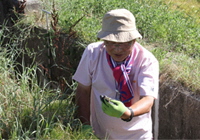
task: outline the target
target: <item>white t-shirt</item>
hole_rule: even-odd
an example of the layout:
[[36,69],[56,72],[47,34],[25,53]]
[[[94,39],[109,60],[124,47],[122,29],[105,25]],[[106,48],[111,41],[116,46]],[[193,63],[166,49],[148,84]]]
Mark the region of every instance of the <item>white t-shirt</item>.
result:
[[[90,120],[96,136],[103,139],[105,138],[112,139],[152,139],[152,127],[151,112],[138,116],[134,117],[130,122],[126,122],[118,118],[113,117],[109,116],[102,111],[101,106],[100,95],[106,95],[111,98],[116,99],[116,83],[114,78],[113,73],[107,61],[106,54],[106,50],[103,42],[97,42],[89,45],[85,50],[76,72],[73,79],[86,86],[92,86],[91,97],[91,114]],[[134,45],[134,62],[130,73],[129,78],[132,84],[134,93],[134,97],[131,101],[132,103],[137,102],[140,98],[140,96],[145,96],[150,95],[157,99],[158,93],[158,82],[159,68],[157,59],[151,53],[136,42]]]

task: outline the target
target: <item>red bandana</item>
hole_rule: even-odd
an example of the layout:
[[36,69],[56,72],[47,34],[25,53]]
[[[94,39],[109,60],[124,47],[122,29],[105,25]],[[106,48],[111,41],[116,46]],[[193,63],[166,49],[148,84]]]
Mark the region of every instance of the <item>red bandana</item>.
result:
[[133,89],[130,81],[128,76],[131,70],[131,68],[133,64],[133,59],[132,61],[133,54],[128,56],[124,62],[122,64],[118,65],[117,64],[107,52],[106,54],[108,63],[113,71],[113,75],[117,83],[117,90],[119,91],[120,95],[120,99],[124,104],[124,105],[128,107],[131,106],[131,100],[134,96]]

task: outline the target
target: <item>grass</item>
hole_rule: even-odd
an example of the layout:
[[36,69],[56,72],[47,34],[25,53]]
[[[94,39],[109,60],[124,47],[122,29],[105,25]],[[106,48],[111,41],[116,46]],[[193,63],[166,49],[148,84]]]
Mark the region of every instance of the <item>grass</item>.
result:
[[[74,118],[76,107],[74,104],[73,100],[74,92],[70,95],[64,100],[59,100],[59,89],[57,92],[49,90],[39,87],[36,82],[34,77],[36,77],[36,67],[28,68],[24,68],[24,72],[21,74],[17,73],[18,76],[14,76],[13,63],[10,59],[6,59],[5,54],[7,55],[9,53],[5,50],[1,50],[0,65],[0,75],[1,73],[0,82],[0,120],[0,139],[29,139],[33,138],[40,139],[75,139],[86,138],[84,139],[96,138],[88,132],[82,132],[81,127],[82,125],[79,119]],[[13,77],[20,77],[20,79],[16,79]],[[33,86],[30,88],[30,81]]]
[[[143,44],[156,44],[153,52],[155,56],[160,57],[160,54],[162,54],[161,59],[159,58],[160,63],[161,67],[161,74],[164,70],[165,64],[162,59],[168,59],[168,63],[172,63],[172,65],[179,65],[179,68],[182,69],[181,74],[178,79],[185,85],[187,85],[194,90],[198,90],[200,87],[198,86],[199,78],[199,73],[200,45],[200,25],[197,20],[199,17],[198,11],[191,16],[190,16],[188,5],[196,5],[196,8],[200,6],[199,2],[194,0],[186,3],[186,1],[182,2],[183,5],[186,5],[181,9],[172,7],[173,5],[169,3],[175,3],[178,1],[167,1],[169,2],[158,0],[154,1],[144,0],[135,0],[134,2],[118,0],[107,1],[87,0],[89,1],[80,0],[76,0],[67,2],[61,0],[57,0],[57,5],[61,5],[61,7],[57,7],[60,19],[59,26],[65,30],[67,29],[83,16],[85,17],[72,29],[76,30],[82,39],[82,42],[85,42],[85,46],[91,42],[98,41],[96,37],[97,32],[101,29],[101,20],[105,12],[113,9],[120,8],[125,8],[133,12],[136,18],[137,26],[143,37],[144,42],[140,41]],[[177,80],[177,73],[171,73],[171,78]],[[194,69],[190,69],[191,61],[196,63]],[[171,55],[172,59],[168,58],[169,54]],[[178,57],[172,57],[175,53]],[[68,9],[66,10],[60,10],[62,9]]]
[[[96,34],[100,30],[101,26],[101,20],[105,12],[113,9],[120,8],[125,8],[133,12],[136,18],[137,26],[142,35],[146,39],[151,43],[157,42],[161,45],[165,44],[165,49],[168,51],[173,51],[186,54],[192,57],[199,57],[200,47],[200,36],[199,38],[200,30],[200,26],[194,18],[188,16],[186,17],[184,13],[179,10],[170,10],[170,8],[161,1],[157,0],[156,1],[140,0],[136,0],[135,2],[123,1],[114,1],[116,0],[108,1],[98,1],[94,0],[86,1],[82,0],[76,1],[76,0],[67,3],[60,0],[58,5],[62,5],[58,10],[60,18],[60,26],[68,29],[69,26],[74,25],[72,24],[84,15],[84,19],[79,22],[74,28],[85,42],[92,42],[97,41]],[[60,9],[68,9],[65,11]]]
[[[17,44],[20,45],[22,40],[23,40],[24,36],[28,35],[30,30],[26,30],[22,29],[22,30],[18,32],[17,36],[8,33],[0,35],[2,47],[0,49],[0,116],[0,139],[67,139],[82,139],[80,138],[88,139],[97,138],[89,132],[86,132],[81,129],[82,125],[79,119],[75,118],[74,113],[75,115],[76,107],[73,100],[74,98],[74,92],[67,96],[65,96],[65,100],[61,99],[64,97],[60,93],[60,89],[51,89],[47,88],[50,83],[47,83],[42,87],[38,85],[37,80],[37,75],[36,73],[38,69],[37,64],[33,64],[28,67],[24,65],[23,60],[21,64],[19,64],[15,61],[19,54],[23,54],[23,49],[17,48]],[[23,72],[16,71],[18,65],[22,66]],[[76,83],[69,86],[75,92]],[[1,31],[5,33],[5,31],[10,30],[5,26]],[[10,38],[9,43],[3,43],[9,36]]]
[[199,70],[200,72],[200,60],[196,59],[194,59],[186,55],[180,53],[168,52],[161,50],[158,48],[154,48],[152,51],[157,58],[159,59],[160,67],[160,74],[162,74],[166,75],[172,79],[172,80],[182,84],[185,88],[186,86],[188,90],[189,89],[194,92],[200,89],[199,84],[200,80],[198,78],[200,75]]
[[170,0],[166,0],[165,3],[171,7],[173,9],[178,9],[184,13],[185,13],[186,16],[191,16],[196,19],[196,21],[200,23],[200,17],[199,19],[200,11],[200,1],[198,0],[172,0],[174,1]]
[[[165,74],[176,82],[179,82],[193,91],[199,90],[200,64],[200,58],[199,54],[200,50],[200,27],[198,19],[199,15],[198,10],[192,14],[186,5],[194,5],[193,11],[199,5],[199,1],[192,0],[186,2],[185,0],[181,5],[178,1],[144,0],[125,0],[75,0],[71,1],[65,0],[55,0],[55,4],[59,17],[59,28],[63,33],[68,33],[70,28],[81,38],[79,44],[82,48],[91,42],[98,41],[96,35],[101,27],[101,20],[104,13],[112,9],[121,8],[125,8],[134,13],[139,30],[143,36],[143,40],[138,41],[152,52],[160,62],[160,73]],[[29,28],[18,28],[17,34],[5,34],[5,32],[9,32],[9,28],[4,26],[0,31],[0,61],[0,139],[96,139],[96,137],[88,132],[82,131],[82,125],[79,119],[75,118],[76,107],[73,100],[76,83],[72,83],[69,87],[73,92],[63,100],[61,100],[60,89],[53,90],[46,87],[51,83],[45,83],[42,87],[37,84],[37,63],[34,63],[28,67],[24,66],[23,60],[21,64],[16,64],[15,61],[19,54],[23,54],[24,51],[18,47],[26,37],[30,36],[30,32]],[[36,20],[38,24],[47,24],[41,11],[39,18],[34,14],[30,17],[25,18],[22,22],[25,22],[31,26],[35,25]],[[52,11],[53,0],[42,0],[44,10]],[[16,71],[16,65],[20,65],[23,69],[22,74]],[[172,2],[180,6],[173,7]],[[3,44],[9,37],[9,42]]]

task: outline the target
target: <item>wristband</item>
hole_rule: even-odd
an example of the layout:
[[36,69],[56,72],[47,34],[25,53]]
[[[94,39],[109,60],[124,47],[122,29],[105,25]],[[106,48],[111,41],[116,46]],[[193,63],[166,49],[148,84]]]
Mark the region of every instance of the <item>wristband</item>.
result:
[[134,116],[134,112],[133,112],[132,108],[129,107],[128,109],[131,111],[131,114],[129,118],[127,119],[122,119],[122,120],[127,122],[131,121]]

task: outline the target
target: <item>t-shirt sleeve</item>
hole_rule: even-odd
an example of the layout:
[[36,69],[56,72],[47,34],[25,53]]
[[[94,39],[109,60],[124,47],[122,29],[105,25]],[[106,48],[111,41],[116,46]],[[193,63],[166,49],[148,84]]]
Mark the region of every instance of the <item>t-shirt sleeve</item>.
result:
[[150,60],[150,58],[145,60],[143,64],[142,65],[139,75],[138,83],[140,88],[140,96],[153,96],[154,98],[158,98],[158,93],[159,77],[159,65],[157,60],[153,55]]
[[90,61],[90,52],[88,48],[88,46],[84,51],[84,52],[78,66],[76,71],[73,77],[71,78],[82,84],[86,86],[90,86],[91,84],[91,73],[89,65]]

